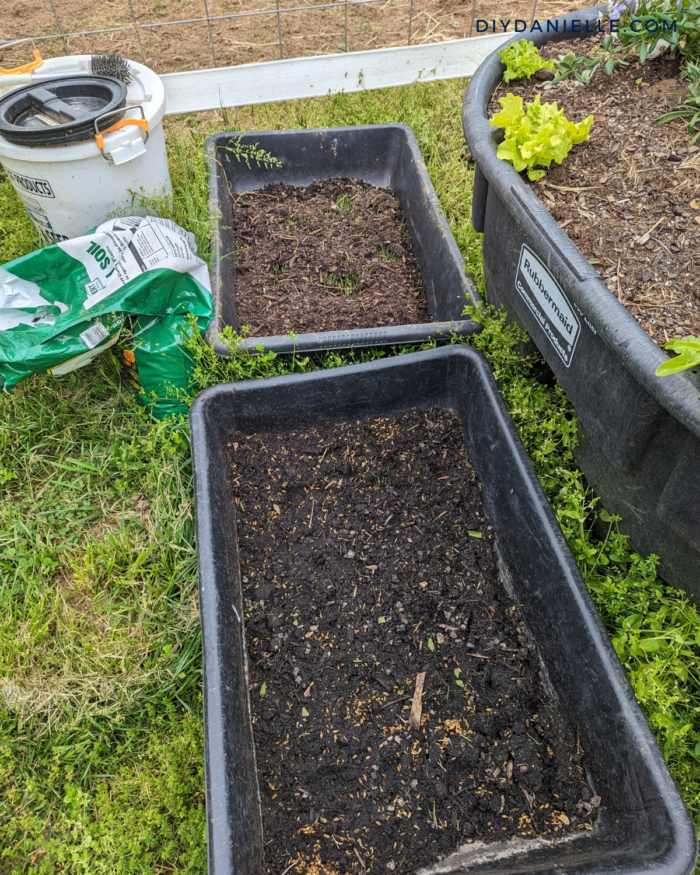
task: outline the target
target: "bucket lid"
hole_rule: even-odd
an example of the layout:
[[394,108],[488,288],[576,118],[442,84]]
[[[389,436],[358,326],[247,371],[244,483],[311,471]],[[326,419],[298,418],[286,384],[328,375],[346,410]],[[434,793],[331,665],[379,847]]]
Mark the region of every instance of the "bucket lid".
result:
[[89,139],[98,131],[104,130],[123,117],[127,93],[127,86],[114,78],[100,76],[71,76],[46,81],[14,90],[0,98],[0,135],[12,143],[22,146],[54,146]]

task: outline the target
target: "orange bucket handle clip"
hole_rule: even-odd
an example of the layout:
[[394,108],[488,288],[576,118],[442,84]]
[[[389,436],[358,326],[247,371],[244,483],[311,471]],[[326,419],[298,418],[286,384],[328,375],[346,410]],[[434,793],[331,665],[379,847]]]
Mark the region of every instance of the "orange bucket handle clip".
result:
[[128,107],[129,111],[136,109],[141,112],[141,118],[123,118],[112,125],[102,130],[98,130],[98,122],[103,119],[108,115],[112,115],[122,110],[121,108],[112,112],[106,114],[95,119],[95,140],[102,153],[103,157],[107,160],[112,160],[105,154],[104,147],[104,135],[118,130],[126,126],[134,125],[140,128],[144,133],[144,143],[148,142],[149,134],[149,125],[142,106]]
[[12,69],[5,69],[0,66],[0,76],[9,75],[16,75],[29,73],[42,66],[44,62],[39,51],[35,49],[33,50],[34,60],[23,65]]

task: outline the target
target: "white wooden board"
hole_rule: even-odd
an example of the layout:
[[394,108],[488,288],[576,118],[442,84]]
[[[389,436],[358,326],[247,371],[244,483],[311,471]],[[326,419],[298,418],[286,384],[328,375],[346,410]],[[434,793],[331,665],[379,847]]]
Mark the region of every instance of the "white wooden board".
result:
[[167,115],[296,99],[332,93],[370,90],[413,83],[470,76],[487,56],[510,38],[513,34],[494,34],[485,36],[440,43],[319,56],[204,70],[165,74],[161,78],[167,92]]

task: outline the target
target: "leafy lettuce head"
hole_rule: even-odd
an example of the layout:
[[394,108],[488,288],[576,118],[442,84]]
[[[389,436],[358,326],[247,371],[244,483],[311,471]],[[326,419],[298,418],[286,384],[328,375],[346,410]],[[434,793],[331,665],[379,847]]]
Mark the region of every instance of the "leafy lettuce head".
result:
[[503,76],[504,81],[508,82],[514,79],[530,78],[536,72],[541,69],[555,70],[555,63],[551,60],[543,60],[533,42],[523,39],[510,45],[497,53],[506,67]]
[[490,127],[499,126],[505,128],[505,138],[498,148],[498,157],[511,163],[518,172],[527,170],[529,180],[534,181],[545,175],[545,168],[549,168],[553,160],[560,165],[573,146],[589,139],[589,132],[593,124],[593,115],[578,124],[568,121],[556,102],[542,104],[539,94],[523,108],[523,99],[510,93],[498,100],[503,110],[489,120]]

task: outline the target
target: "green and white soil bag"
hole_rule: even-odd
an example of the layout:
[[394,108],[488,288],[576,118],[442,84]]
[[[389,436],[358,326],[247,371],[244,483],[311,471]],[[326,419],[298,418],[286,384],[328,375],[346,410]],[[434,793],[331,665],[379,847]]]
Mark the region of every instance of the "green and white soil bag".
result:
[[157,418],[186,410],[186,405],[176,398],[178,390],[186,389],[191,362],[182,344],[190,323],[188,315],[194,316],[202,334],[213,315],[211,288],[207,266],[197,255],[194,237],[171,221],[154,217],[128,217],[109,220],[87,235],[52,245],[0,267],[0,385],[7,391],[33,373],[65,374],[85,365],[116,342],[128,317],[136,317],[132,322],[134,356],[142,391],[139,398]]

